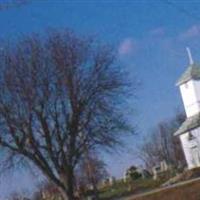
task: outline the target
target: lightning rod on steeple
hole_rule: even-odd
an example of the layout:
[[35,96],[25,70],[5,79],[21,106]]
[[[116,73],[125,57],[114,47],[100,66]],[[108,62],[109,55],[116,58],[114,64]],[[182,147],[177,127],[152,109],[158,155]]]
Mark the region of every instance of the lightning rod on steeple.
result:
[[191,52],[189,47],[186,47],[186,50],[188,54],[190,66],[191,65],[195,64],[194,63]]

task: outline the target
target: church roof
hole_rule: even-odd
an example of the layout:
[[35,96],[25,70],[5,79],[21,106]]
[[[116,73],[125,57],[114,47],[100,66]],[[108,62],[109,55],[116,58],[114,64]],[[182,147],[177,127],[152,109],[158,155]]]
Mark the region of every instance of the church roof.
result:
[[200,65],[198,65],[194,63],[195,64],[190,65],[177,82],[176,86],[177,84],[178,86],[192,79],[195,80],[200,80]]
[[200,113],[199,113],[195,115],[186,119],[179,128],[174,134],[174,136],[175,136],[185,133],[194,129],[198,127],[200,127]]

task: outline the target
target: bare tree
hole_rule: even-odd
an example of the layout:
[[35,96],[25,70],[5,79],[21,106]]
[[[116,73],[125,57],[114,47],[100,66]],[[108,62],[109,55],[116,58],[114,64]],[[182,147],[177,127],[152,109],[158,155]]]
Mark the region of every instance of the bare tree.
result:
[[98,187],[102,181],[108,178],[108,172],[107,172],[105,163],[101,160],[98,157],[96,152],[86,152],[84,157],[78,168],[78,174],[80,174],[76,177],[77,179],[77,187],[79,188],[80,194],[86,192],[91,186],[93,191],[95,198],[95,199],[99,199],[98,192]]
[[101,45],[93,39],[78,36],[70,31],[64,31],[62,32],[52,32],[44,37],[40,37],[36,35],[29,37],[19,42],[13,47],[8,47],[2,52],[0,62],[1,69],[0,84],[0,146],[16,156],[31,162],[41,170],[45,176],[59,188],[62,193],[64,198],[70,200],[74,199],[74,184],[75,177],[74,170],[85,151],[86,146],[88,150],[96,148],[111,148],[120,143],[121,139],[125,132],[130,132],[131,129],[123,115],[123,105],[129,86],[124,75],[123,71],[118,64],[115,54],[109,46],[105,45]]
[[21,191],[23,192],[14,192],[10,194],[8,199],[11,200],[31,200],[26,196],[31,196],[25,193],[27,192],[23,191],[25,192]]
[[0,11],[5,10],[12,8],[15,8],[20,6],[25,5],[31,1],[32,0],[6,0],[8,1],[0,2]]
[[184,115],[180,113],[177,113],[175,117],[173,119],[163,122],[159,123],[152,133],[148,136],[149,138],[145,140],[146,141],[140,145],[138,154],[139,158],[143,160],[147,168],[150,168],[154,166],[164,160],[176,167],[181,163],[184,167],[185,161],[181,145],[179,138],[173,136],[174,133],[177,129],[182,124],[185,119]]
[[37,191],[35,191],[32,197],[32,200],[51,200],[60,199],[62,198],[61,193],[55,185],[49,182],[48,182],[41,184]]

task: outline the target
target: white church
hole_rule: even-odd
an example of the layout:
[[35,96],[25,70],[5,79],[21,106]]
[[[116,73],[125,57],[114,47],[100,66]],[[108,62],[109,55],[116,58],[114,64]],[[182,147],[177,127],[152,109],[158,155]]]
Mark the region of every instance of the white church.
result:
[[190,62],[189,66],[180,78],[177,83],[177,86],[179,86],[187,118],[186,119],[180,127],[175,133],[174,135],[179,137],[180,138],[188,168],[189,169],[195,168],[196,167],[200,167],[200,66],[193,62],[193,60],[189,49],[187,48],[188,53]]

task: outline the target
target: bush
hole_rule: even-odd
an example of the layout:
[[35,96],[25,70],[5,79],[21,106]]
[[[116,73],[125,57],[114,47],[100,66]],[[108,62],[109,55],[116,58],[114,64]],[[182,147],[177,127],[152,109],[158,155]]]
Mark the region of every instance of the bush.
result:
[[136,180],[142,177],[142,174],[137,172],[138,171],[135,171],[129,174],[129,175],[132,180]]

